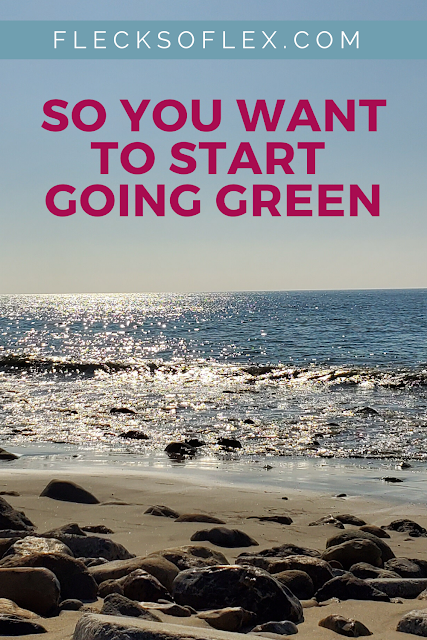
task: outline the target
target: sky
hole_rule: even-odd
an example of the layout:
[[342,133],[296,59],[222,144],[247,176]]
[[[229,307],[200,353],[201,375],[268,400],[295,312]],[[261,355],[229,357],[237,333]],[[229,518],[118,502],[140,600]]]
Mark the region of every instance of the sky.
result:
[[[426,146],[427,61],[335,60],[228,61],[128,60],[84,61],[0,60],[1,226],[0,293],[195,291],[381,288],[427,287],[425,150]],[[310,20],[427,20],[426,1],[372,0],[298,0],[234,0],[159,0],[154,4],[139,0],[76,0],[72,3],[57,0],[1,0],[0,20],[229,19]],[[141,183],[154,195],[157,184],[165,184],[167,197],[180,184],[190,183],[200,187],[201,214],[185,219],[168,208],[163,219],[147,209],[142,217],[120,217],[117,207],[103,218],[90,217],[78,207],[75,216],[60,218],[46,210],[45,195],[52,186],[65,183],[74,186],[78,195],[90,184],[105,183],[118,197],[119,185]],[[344,184],[344,218],[300,217],[272,217],[266,209],[258,219],[249,213],[237,218],[224,217],[216,208],[215,197],[221,187],[234,182],[245,186],[250,193],[253,183],[277,185],[285,198],[286,184]],[[222,101],[222,122],[217,132],[199,133],[189,122],[177,133],[160,132],[153,123],[152,106],[165,99],[179,100],[190,110],[192,100],[199,99],[207,119],[214,99]],[[96,133],[81,132],[71,125],[65,131],[53,133],[42,129],[44,103],[52,98],[68,101],[67,114],[79,100],[92,99],[103,103],[108,115],[104,127]],[[121,149],[130,142],[143,141],[155,150],[155,167],[145,176],[130,175],[119,165],[117,152],[111,155],[109,175],[99,175],[99,153],[89,147],[93,141],[116,141]],[[325,149],[318,153],[316,175],[307,175],[300,155],[296,154],[293,177],[277,172],[274,176],[265,174],[265,145],[275,140],[295,146],[302,141],[324,141]],[[324,132],[324,100],[333,99],[343,110],[348,99],[386,99],[387,107],[379,110],[378,132],[367,132],[366,109],[356,108],[356,132],[347,132],[339,125],[334,132]],[[197,151],[197,171],[185,177],[169,172],[171,145],[181,142],[224,141],[228,147],[219,156],[217,176],[207,174],[206,155]],[[279,99],[287,101],[276,132],[245,132],[235,102],[243,98],[252,109],[257,99],[265,99],[271,110]],[[371,184],[381,184],[381,215],[373,218],[362,206],[358,217],[348,217],[349,184],[359,184],[369,195]],[[292,133],[285,130],[299,99],[309,100],[323,131],[315,133],[301,128]],[[264,175],[255,176],[245,168],[232,177],[226,173],[241,141],[251,142]],[[120,99],[137,106],[142,99],[150,99],[139,133],[131,132]]]

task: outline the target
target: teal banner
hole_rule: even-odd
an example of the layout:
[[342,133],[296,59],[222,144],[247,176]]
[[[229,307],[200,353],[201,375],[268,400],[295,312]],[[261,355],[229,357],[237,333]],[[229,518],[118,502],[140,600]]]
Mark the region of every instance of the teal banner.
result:
[[246,59],[250,60],[323,59],[427,59],[427,21],[200,21],[0,21],[0,59],[100,59]]

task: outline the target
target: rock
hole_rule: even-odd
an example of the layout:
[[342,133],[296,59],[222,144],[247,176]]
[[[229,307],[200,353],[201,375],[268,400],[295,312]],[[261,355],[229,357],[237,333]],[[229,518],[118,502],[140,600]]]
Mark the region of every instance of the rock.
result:
[[397,631],[411,634],[416,635],[423,637],[427,637],[427,609],[422,610],[414,610],[409,612],[404,615],[398,623],[397,627]]
[[19,456],[13,453],[9,452],[4,449],[0,447],[0,460],[3,461],[10,461],[15,460],[19,458]]
[[277,622],[271,621],[257,626],[252,629],[251,633],[259,633],[263,635],[267,633],[271,633],[279,635],[292,635],[298,633],[298,629],[296,625],[292,622],[286,620],[286,621]]
[[271,516],[250,516],[246,518],[249,519],[256,519],[262,522],[264,521],[271,522],[275,522],[284,525],[288,525],[292,524],[293,521],[291,517],[284,515],[273,515]]
[[122,586],[124,595],[131,600],[156,602],[160,599],[168,599],[170,595],[166,588],[152,575],[142,569],[138,569],[116,581]]
[[229,564],[227,558],[220,552],[207,547],[188,545],[159,551],[147,557],[149,558],[161,556],[177,567],[181,571],[192,568],[209,567],[216,565],[225,565]]
[[329,548],[322,554],[322,558],[327,561],[334,560],[340,562],[344,569],[348,569],[354,564],[361,562],[365,562],[377,566],[382,566],[382,556],[381,551],[377,545],[370,540],[362,540],[353,539]]
[[101,583],[98,588],[98,596],[101,598],[105,598],[111,594],[117,594],[124,595],[123,586],[116,580],[106,580]]
[[110,534],[114,534],[114,531],[107,527],[103,525],[86,525],[88,526],[83,526],[82,529],[85,532],[87,532],[106,535]]
[[203,619],[211,626],[216,629],[232,632],[237,632],[254,622],[255,614],[240,607],[225,607],[227,608],[206,611],[198,614],[197,617]]
[[417,523],[411,520],[407,519],[399,519],[391,522],[388,526],[384,526],[383,528],[389,530],[405,533],[412,537],[427,537],[427,533],[426,529]]
[[206,443],[197,438],[193,438],[186,440],[186,444],[194,448],[199,448],[206,445]]
[[158,555],[153,555],[146,557],[138,557],[127,560],[119,560],[88,568],[90,573],[94,578],[98,585],[107,580],[117,580],[129,574],[138,569],[142,569],[157,578],[162,585],[169,591],[171,591],[173,581],[179,572],[177,566],[162,556]]
[[357,530],[347,529],[328,539],[326,543],[326,549],[338,545],[349,540],[360,539],[369,540],[375,543],[381,551],[382,559],[383,563],[395,557],[395,555],[389,546],[381,539],[365,531]]
[[340,514],[335,516],[335,518],[343,524],[345,525],[362,526],[366,525],[366,522],[362,519],[358,517],[351,514]]
[[103,538],[96,536],[84,536],[64,534],[56,537],[70,548],[76,558],[84,557],[89,558],[99,557],[104,558],[109,561],[118,560],[125,560],[135,557],[120,544],[108,538]]
[[85,504],[98,504],[99,500],[93,495],[82,487],[73,482],[57,480],[51,480],[39,496],[44,497],[48,497],[55,500],[78,503]]
[[309,575],[316,591],[326,582],[334,577],[330,565],[326,561],[319,558],[314,558],[307,556],[288,556],[287,558],[279,559],[275,562],[272,558],[267,570],[277,578],[277,573],[292,571],[302,571]]
[[35,634],[46,633],[46,629],[40,624],[18,616],[1,614],[0,617],[0,636],[19,636]]
[[255,567],[232,565],[234,566],[215,566],[185,570],[178,574],[174,581],[172,595],[178,604],[191,606],[197,610],[231,607],[241,607],[256,614],[258,623],[271,620],[285,618],[295,622],[301,622],[303,618],[302,608],[298,599],[294,597],[292,593],[266,572]]
[[0,598],[0,615],[9,615],[18,616],[22,618],[33,619],[39,617],[34,613],[26,609],[19,607],[16,603],[9,599],[5,598]]
[[62,542],[53,538],[47,538],[31,536],[25,536],[27,537],[17,540],[9,549],[6,555],[26,556],[43,553],[56,553],[66,555],[73,556],[72,551]]
[[60,594],[60,586],[58,580],[52,572],[44,568],[26,568],[0,568],[0,598],[6,598],[11,600],[19,606],[44,616],[51,614],[58,606]]
[[357,413],[362,414],[368,416],[379,415],[378,411],[370,407],[364,407],[359,409],[358,409],[354,412]]
[[34,524],[26,517],[24,513],[14,509],[4,498],[0,497],[0,529],[4,530],[19,531],[30,531],[35,528]]
[[110,409],[110,414],[120,414],[135,415],[136,411],[135,410],[124,407],[114,407]]
[[347,497],[347,494],[345,493],[339,493],[341,494],[337,494],[337,495],[333,497],[339,498],[343,498]]
[[291,544],[285,544],[280,546],[266,549],[264,550],[251,553],[245,552],[238,556],[238,561],[242,557],[248,558],[256,556],[259,557],[267,557],[282,558],[294,555],[303,555],[313,557],[319,557],[322,555],[319,551]]
[[350,572],[357,577],[362,579],[373,578],[396,578],[401,577],[396,572],[376,567],[368,563],[361,562],[355,564],[350,567]]
[[139,603],[144,609],[158,610],[164,614],[176,617],[190,617],[193,612],[197,613],[189,607],[185,607],[178,605],[174,603],[157,603],[149,602],[145,603]]
[[378,537],[379,538],[390,538],[390,535],[383,529],[374,525],[364,525],[360,527],[360,530],[369,533]]
[[200,514],[196,513],[194,514],[183,514],[176,518],[175,522],[200,522],[218,524],[225,524],[224,521],[216,517],[206,514]]
[[55,529],[48,531],[42,534],[42,537],[51,538],[55,538],[60,539],[64,534],[82,536],[86,536],[86,533],[81,529],[77,523],[70,523],[65,525],[64,525]]
[[184,442],[173,442],[166,445],[165,452],[171,457],[182,457],[189,456],[191,457],[195,455],[197,450],[196,448]]
[[45,568],[52,572],[56,577],[60,583],[62,599],[77,599],[89,601],[96,600],[98,588],[96,582],[82,562],[68,555],[61,554],[37,553],[32,555],[20,556],[11,556],[2,560],[1,567],[5,567],[12,568],[16,567]]
[[349,619],[338,615],[330,615],[318,622],[319,626],[329,629],[341,635],[348,637],[356,637],[373,635],[368,628],[359,621],[353,619]]
[[104,558],[87,558],[79,557],[78,560],[80,560],[88,568],[98,566],[103,564],[107,564],[109,562]]
[[60,611],[77,611],[81,610],[84,605],[82,601],[78,599],[66,599],[61,602],[59,607]]
[[242,445],[240,441],[236,439],[230,438],[222,437],[217,440],[217,444],[228,449],[241,449]]
[[422,591],[417,597],[418,600],[426,600],[427,598],[427,589],[426,589]]
[[135,440],[148,440],[149,436],[144,433],[140,431],[134,430],[129,430],[120,434],[119,433],[119,437],[124,438]]
[[427,577],[425,573],[416,560],[412,560],[407,558],[402,558],[398,557],[390,560],[385,564],[385,568],[396,573],[401,577],[406,578],[422,578]]
[[0,538],[0,558],[1,558],[6,554],[9,549],[16,541],[20,539],[21,538],[12,537],[14,538]]
[[372,579],[367,579],[366,583],[372,587],[385,593],[391,598],[401,598],[412,599],[417,597],[423,590],[427,588],[427,578],[374,578]]
[[315,590],[313,582],[309,575],[304,571],[296,570],[288,570],[273,574],[274,578],[289,589],[299,600],[306,600],[312,598],[315,592]]
[[218,546],[230,548],[253,546],[257,546],[258,542],[242,531],[235,529],[231,530],[224,527],[215,527],[211,529],[201,530],[194,533],[191,537],[191,541],[208,541]]
[[175,519],[179,517],[180,514],[174,510],[166,506],[162,505],[155,505],[148,508],[144,513],[149,514],[155,516],[163,517],[167,517]]
[[389,596],[379,590],[367,582],[356,577],[349,573],[345,573],[344,575],[338,576],[326,583],[316,592],[315,597],[318,602],[322,602],[334,598],[341,600],[355,599],[356,600],[367,600],[389,602]]
[[160,618],[151,613],[138,604],[139,603],[121,595],[114,593],[106,596],[100,614],[116,616],[129,616],[137,618],[140,617],[153,621],[160,621]]
[[402,483],[403,481],[403,479],[395,477],[390,476],[386,476],[382,478],[382,480],[388,483]]
[[344,529],[344,526],[342,522],[341,522],[331,515],[328,515],[310,523],[309,522],[309,526],[330,525],[334,526],[341,529]]

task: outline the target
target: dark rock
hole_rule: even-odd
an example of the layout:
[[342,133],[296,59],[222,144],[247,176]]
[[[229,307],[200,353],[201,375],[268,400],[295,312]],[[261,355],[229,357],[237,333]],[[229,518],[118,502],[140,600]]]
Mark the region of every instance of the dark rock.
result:
[[427,637],[427,609],[422,610],[414,610],[409,612],[404,615],[398,623],[397,627],[397,631],[415,635],[423,637]]
[[119,594],[123,596],[124,594],[123,586],[116,580],[105,580],[99,585],[98,590],[98,596],[105,599],[108,596],[112,594]]
[[355,564],[350,567],[350,572],[357,577],[362,579],[373,578],[396,578],[400,577],[399,574],[389,570],[376,567],[368,563],[361,562]]
[[288,525],[292,524],[293,521],[291,517],[284,515],[273,515],[271,516],[250,516],[246,518],[249,519],[256,519],[262,522],[264,521],[271,522],[275,522],[284,525]]
[[238,556],[239,563],[242,557],[246,559],[252,556],[282,558],[294,555],[301,555],[313,557],[319,557],[322,555],[319,551],[291,544],[286,544],[279,546],[251,553],[246,551]]
[[405,533],[412,537],[427,537],[427,533],[426,529],[417,523],[411,520],[407,519],[400,519],[392,521],[388,526],[381,527],[384,529]]
[[119,560],[107,563],[102,565],[91,567],[89,571],[99,585],[106,580],[117,580],[129,574],[138,569],[143,569],[158,579],[161,584],[169,591],[171,590],[173,581],[179,571],[176,565],[169,561],[165,557],[158,555],[152,555],[148,557],[138,557],[127,560]]
[[122,414],[135,415],[136,413],[137,412],[132,409],[131,409],[124,407],[114,407],[110,409],[110,414]]
[[82,529],[85,532],[87,532],[99,534],[114,534],[114,531],[107,527],[103,525],[86,525],[88,526],[83,526]]
[[225,524],[225,522],[219,518],[206,514],[193,513],[195,514],[183,514],[176,518],[175,522],[200,522],[216,524]]
[[135,556],[130,553],[120,544],[108,538],[103,538],[96,536],[84,536],[64,534],[56,537],[70,548],[76,558],[83,557],[90,558],[99,557],[104,558],[109,561],[130,559]]
[[199,448],[206,445],[206,443],[205,442],[200,440],[197,438],[191,438],[193,439],[186,440],[186,444],[194,448]]
[[222,437],[217,440],[217,444],[228,449],[238,449],[242,448],[241,442],[239,440],[231,438]]
[[197,617],[204,620],[212,627],[219,630],[234,632],[238,632],[249,625],[253,623],[256,617],[254,613],[246,610],[241,607],[227,607],[227,608],[211,610],[197,614]]
[[362,414],[367,416],[374,415],[379,415],[378,411],[370,407],[365,407],[358,409],[354,412],[357,413]]
[[121,433],[119,437],[124,438],[135,440],[148,440],[149,436],[144,433],[140,431],[134,430],[128,430],[128,431]]
[[18,538],[12,537],[14,538],[0,538],[0,558],[1,558],[6,554],[9,549],[19,538]]
[[344,569],[348,569],[354,564],[361,562],[365,562],[377,566],[383,566],[381,550],[372,540],[354,539],[329,548],[322,554],[322,558],[327,561],[334,560],[340,562]]
[[385,579],[375,578],[373,579],[368,579],[366,583],[375,588],[385,593],[391,598],[402,598],[409,599],[416,598],[427,586],[427,578],[387,578]]
[[373,635],[372,634],[369,629],[359,621],[353,619],[349,619],[338,615],[330,615],[318,622],[319,626],[329,629],[341,635],[348,637],[356,637]]
[[11,491],[5,490],[4,491],[0,491],[0,496],[4,496],[5,495],[14,497],[18,497],[20,496],[19,492],[15,491]]
[[309,522],[309,526],[330,525],[342,529],[344,529],[344,525],[332,515],[328,515],[310,523]]
[[328,539],[326,543],[326,549],[338,545],[349,540],[360,539],[369,540],[375,543],[381,551],[383,563],[395,557],[395,555],[389,546],[381,539],[365,531],[348,529],[343,531]]
[[21,556],[12,556],[2,560],[1,567],[20,567],[43,568],[47,569],[53,573],[60,583],[62,599],[76,599],[92,601],[96,600],[98,587],[97,584],[83,563],[76,559],[64,554],[36,553],[36,554]]
[[289,571],[302,571],[309,575],[313,583],[315,590],[317,590],[326,582],[334,577],[330,565],[325,561],[319,558],[314,558],[307,556],[287,556],[289,557],[275,561],[272,558],[270,564],[266,569],[275,576],[278,572]]
[[118,581],[123,588],[123,592],[126,597],[132,600],[156,602],[160,599],[168,599],[170,595],[167,589],[152,575],[142,569],[137,569],[128,575],[121,578]]
[[338,494],[334,497],[341,498],[347,497],[347,494],[345,493],[342,493]]
[[276,622],[272,621],[259,625],[253,628],[251,633],[258,633],[262,635],[272,633],[272,634],[289,636],[298,633],[298,629],[296,625],[292,622],[286,620],[284,621]]
[[255,421],[249,418],[246,419],[242,421],[244,422],[242,423],[247,424],[253,424],[251,425],[255,424]]
[[0,636],[19,636],[35,634],[46,633],[46,629],[42,625],[19,616],[0,614]]
[[341,600],[355,599],[356,600],[367,600],[389,602],[389,597],[384,593],[380,591],[370,584],[354,576],[350,573],[345,573],[344,575],[336,577],[326,583],[316,592],[315,597],[318,602],[322,602],[334,598]]
[[81,529],[77,523],[70,523],[57,528],[46,532],[42,534],[43,537],[48,538],[53,538],[60,539],[65,534],[80,536],[86,536],[86,532]]
[[144,513],[149,514],[155,516],[163,517],[167,517],[175,519],[179,517],[180,514],[174,510],[166,506],[162,505],[155,505],[148,508]]
[[360,530],[369,533],[378,537],[379,538],[390,538],[390,536],[386,531],[379,527],[374,525],[364,525],[360,527]]
[[177,567],[181,571],[192,568],[209,567],[217,565],[228,565],[228,559],[220,552],[206,547],[190,545],[162,550],[148,556],[148,558],[161,556]]
[[241,607],[256,614],[258,623],[272,620],[285,618],[297,623],[303,621],[303,614],[302,607],[298,599],[286,588],[265,571],[254,567],[233,565],[234,566],[216,566],[182,571],[175,579],[173,585],[173,595],[176,602],[182,605],[189,605],[198,610],[231,607]]
[[11,506],[4,498],[0,497],[0,529],[16,531],[29,531],[35,528],[34,524],[27,518],[23,512],[18,511]]
[[396,573],[401,577],[406,578],[422,578],[427,577],[425,573],[416,560],[413,560],[406,558],[397,557],[390,560],[385,564],[385,568]]
[[0,447],[0,460],[3,461],[10,461],[15,460],[19,458],[19,456],[13,453],[9,452],[4,449]]
[[55,500],[78,503],[85,504],[98,504],[99,500],[93,495],[82,487],[73,482],[58,480],[51,480],[39,496],[44,497],[48,497]]
[[403,479],[391,476],[386,476],[382,478],[382,480],[388,483],[399,483],[403,482]]
[[104,558],[85,558],[81,557],[76,559],[80,560],[87,568],[98,566],[104,564],[108,564],[108,561]]
[[295,570],[288,570],[273,574],[274,578],[289,589],[299,600],[307,600],[313,597],[315,590],[313,582],[309,575],[305,571]]
[[173,442],[166,445],[165,452],[171,457],[183,457],[187,456],[191,457],[195,455],[197,450],[196,448],[184,442]]
[[340,514],[335,516],[338,521],[345,525],[362,526],[366,525],[366,522],[362,519],[358,517],[351,514]]
[[84,605],[82,601],[77,599],[66,599],[61,602],[59,607],[60,611],[79,611]]
[[231,530],[224,527],[215,527],[211,529],[201,530],[194,533],[191,537],[191,541],[208,541],[218,546],[230,548],[253,546],[257,546],[259,543],[245,533],[236,529]]
[[15,602],[18,606],[36,613],[43,616],[49,615],[57,609],[60,596],[60,585],[55,575],[47,569],[43,568],[37,568],[20,567],[16,568],[0,568],[0,598],[6,598]]
[[117,593],[114,593],[106,596],[100,614],[116,616],[121,615],[119,616],[141,617],[153,621],[160,621],[160,617],[156,616],[139,605],[139,603]]

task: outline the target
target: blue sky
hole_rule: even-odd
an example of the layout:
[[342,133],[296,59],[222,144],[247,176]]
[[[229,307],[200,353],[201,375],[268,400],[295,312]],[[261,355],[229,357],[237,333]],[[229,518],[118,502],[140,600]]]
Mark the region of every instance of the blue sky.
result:
[[[39,292],[177,291],[417,287],[427,287],[425,241],[427,228],[425,164],[426,134],[426,61],[4,61],[0,61],[1,177],[0,217],[2,228],[0,260],[0,293]],[[140,0],[76,2],[1,0],[0,20],[81,19],[359,19],[427,20],[426,1],[324,1],[246,1],[165,0],[150,4]],[[80,211],[68,218],[57,218],[48,212],[43,201],[48,189],[59,182],[74,185],[78,193],[90,184],[101,182],[118,194],[118,184],[135,184],[135,179],[112,161],[109,176],[99,176],[98,155],[89,148],[93,140],[117,141],[120,147],[140,139],[156,149],[156,166],[142,181],[149,190],[164,182],[167,192],[186,181],[201,187],[202,213],[186,220],[169,210],[162,220],[149,212],[142,218],[119,218],[117,210],[98,220]],[[256,220],[249,214],[232,220],[216,211],[215,195],[220,187],[232,181],[250,187],[253,182],[275,184],[284,191],[288,183],[381,185],[381,216],[375,219],[362,210],[359,218],[307,218],[273,218],[266,212]],[[222,99],[223,119],[218,132],[201,135],[188,124],[177,134],[158,132],[152,122],[149,109],[140,134],[131,133],[119,100],[125,98],[135,105],[147,97],[154,103],[173,97],[189,107],[192,99],[199,98],[208,110],[213,99]],[[230,179],[226,172],[240,141],[250,141],[263,164],[265,142],[278,140],[295,145],[302,140],[325,141],[326,147],[319,156],[316,176],[307,176],[298,162],[295,176],[254,176],[244,169]],[[338,128],[334,133],[286,132],[286,124],[299,99],[309,99],[321,123],[325,99],[334,99],[343,109],[347,99],[386,98],[388,107],[379,111],[378,132],[369,133],[359,109],[355,133]],[[101,131],[91,135],[72,128],[58,134],[42,130],[44,102],[54,97],[74,104],[87,97],[100,101],[107,108],[107,122]],[[195,143],[204,140],[224,140],[228,145],[217,176],[208,176],[203,160],[191,176],[175,176],[168,171],[170,145],[183,140]],[[256,99],[265,99],[272,108],[278,99],[285,99],[284,124],[274,133],[245,133],[237,112],[236,100],[245,98],[252,107]]]

